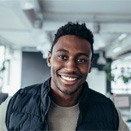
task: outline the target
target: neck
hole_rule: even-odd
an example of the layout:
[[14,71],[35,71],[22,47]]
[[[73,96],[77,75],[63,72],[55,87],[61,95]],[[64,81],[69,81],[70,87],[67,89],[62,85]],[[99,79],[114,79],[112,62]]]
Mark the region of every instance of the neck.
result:
[[65,94],[61,92],[60,93],[56,92],[53,90],[51,90],[51,98],[57,105],[65,107],[70,107],[75,105],[79,102],[78,101],[81,91],[77,92],[79,93],[71,94],[72,95]]

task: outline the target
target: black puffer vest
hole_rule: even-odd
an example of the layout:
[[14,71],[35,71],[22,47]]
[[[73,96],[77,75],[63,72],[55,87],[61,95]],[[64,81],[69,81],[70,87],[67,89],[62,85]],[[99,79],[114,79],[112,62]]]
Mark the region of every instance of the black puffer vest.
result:
[[[48,124],[46,120],[47,114],[50,106],[51,100],[49,96],[50,86],[50,79],[43,84],[39,84],[35,85],[22,89],[19,90],[12,98],[9,103],[7,110],[6,121],[7,129],[10,131],[44,131],[48,130]],[[111,100],[107,98],[103,95],[88,88],[88,86],[86,82],[83,86],[83,92],[81,97],[79,100],[79,104],[80,112],[77,124],[76,130],[81,130],[79,131],[85,130],[89,131],[90,130],[99,130],[103,131],[108,130],[117,130],[119,125],[119,120],[117,112]]]

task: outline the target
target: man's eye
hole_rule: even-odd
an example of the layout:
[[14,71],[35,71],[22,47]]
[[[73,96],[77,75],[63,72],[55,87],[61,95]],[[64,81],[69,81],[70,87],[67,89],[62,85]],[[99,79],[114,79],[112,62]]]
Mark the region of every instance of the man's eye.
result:
[[77,59],[77,62],[80,63],[87,63],[89,61],[85,59]]
[[59,59],[66,60],[67,58],[67,56],[61,55],[57,57],[61,58]]

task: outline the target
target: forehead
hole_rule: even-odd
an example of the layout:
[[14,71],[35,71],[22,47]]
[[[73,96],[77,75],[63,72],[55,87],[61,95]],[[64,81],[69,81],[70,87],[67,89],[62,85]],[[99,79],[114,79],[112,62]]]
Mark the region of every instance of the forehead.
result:
[[64,49],[70,51],[75,51],[80,52],[78,51],[83,52],[91,52],[91,47],[90,43],[86,40],[81,38],[74,35],[67,35],[60,37],[57,42],[56,42],[54,46],[53,51],[54,52],[60,49]]

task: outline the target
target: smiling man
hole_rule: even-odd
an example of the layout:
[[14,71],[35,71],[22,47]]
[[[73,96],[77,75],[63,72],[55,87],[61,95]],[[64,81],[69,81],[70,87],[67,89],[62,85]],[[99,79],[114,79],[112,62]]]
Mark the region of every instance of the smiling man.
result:
[[126,125],[123,121],[121,117],[111,100],[107,98],[103,95],[89,88],[86,79],[91,70],[91,67],[93,55],[93,35],[91,31],[87,28],[85,24],[73,23],[70,22],[65,25],[59,28],[55,36],[50,52],[49,52],[47,61],[48,65],[51,69],[51,77],[46,82],[21,89],[12,97],[8,105],[6,116],[6,125],[8,130],[27,131],[57,130],[58,131],[70,131],[81,130],[79,131],[88,130],[118,130],[129,131]]

